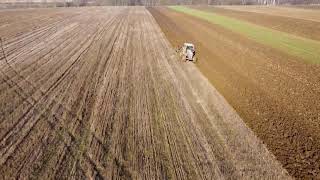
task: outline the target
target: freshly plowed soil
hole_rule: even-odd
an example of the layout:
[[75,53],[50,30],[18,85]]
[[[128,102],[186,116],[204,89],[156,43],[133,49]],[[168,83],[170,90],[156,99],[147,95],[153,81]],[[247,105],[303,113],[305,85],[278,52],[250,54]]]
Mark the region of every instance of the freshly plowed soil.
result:
[[0,22],[6,22],[6,27],[1,27],[0,34],[4,38],[1,50],[0,75],[0,179],[179,179],[290,179],[287,172],[246,125],[233,109],[202,75],[194,64],[181,61],[149,12],[144,7],[96,7],[90,8],[51,9],[47,11],[22,10],[16,13],[0,12]]
[[264,13],[250,12],[234,10],[215,7],[201,6],[203,7],[192,7],[194,8],[207,11],[234,18],[252,23],[280,31],[285,32],[299,36],[315,40],[320,40],[320,22],[309,20],[302,19],[298,19],[293,17],[286,17],[277,15],[277,13],[273,14],[274,15]]
[[198,60],[197,65],[203,73],[236,110],[248,125],[263,141],[271,151],[288,171],[292,175],[298,178],[320,178],[320,69],[319,65],[315,65],[307,64],[295,57],[291,57],[276,50],[254,42],[233,32],[224,29],[220,27],[193,17],[164,8],[149,8],[150,11],[173,46],[178,47],[185,41],[194,42],[197,48],[197,52]]

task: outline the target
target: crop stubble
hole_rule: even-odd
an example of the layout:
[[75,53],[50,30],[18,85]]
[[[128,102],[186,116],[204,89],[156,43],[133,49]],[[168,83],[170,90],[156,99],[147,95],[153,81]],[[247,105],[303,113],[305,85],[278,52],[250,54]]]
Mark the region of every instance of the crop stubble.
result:
[[[3,178],[62,178],[83,179],[87,177],[113,179],[182,179],[186,178],[203,179],[263,177],[268,178],[289,178],[286,172],[265,147],[245,125],[236,113],[199,72],[194,65],[180,61],[149,12],[143,7],[97,7],[93,8],[76,8],[42,11],[20,10],[15,14],[3,11],[0,20],[7,23],[7,28],[1,27],[0,34],[4,39],[4,49],[8,63],[4,60],[2,52],[0,64],[0,173]],[[28,14],[27,19],[23,18],[22,14]]]

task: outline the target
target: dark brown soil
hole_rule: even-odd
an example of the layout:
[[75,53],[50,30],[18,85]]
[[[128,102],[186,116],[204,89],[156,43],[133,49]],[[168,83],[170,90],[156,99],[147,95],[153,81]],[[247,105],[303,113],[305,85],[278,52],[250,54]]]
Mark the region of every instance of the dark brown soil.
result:
[[197,50],[198,61],[197,65],[202,72],[223,95],[236,110],[245,121],[248,126],[260,137],[271,151],[289,172],[289,173],[297,178],[303,178],[307,179],[320,177],[320,74],[320,67],[317,65],[306,64],[295,57],[291,57],[276,50],[251,41],[234,33],[217,26],[184,14],[174,12],[165,8],[150,8],[149,10],[152,14],[173,46],[177,47],[186,41],[190,41],[196,44]]

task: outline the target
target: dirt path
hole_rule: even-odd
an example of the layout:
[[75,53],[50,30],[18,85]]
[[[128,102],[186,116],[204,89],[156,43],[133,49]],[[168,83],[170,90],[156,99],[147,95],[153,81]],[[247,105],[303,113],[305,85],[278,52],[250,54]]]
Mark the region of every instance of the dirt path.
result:
[[[294,176],[298,178],[312,178],[319,177],[320,169],[320,143],[319,139],[320,125],[320,108],[320,101],[319,66],[304,63],[295,57],[291,57],[273,49],[251,41],[234,33],[204,21],[179,13],[163,8],[149,9],[173,46],[177,47],[187,40],[195,43],[197,47],[197,52],[199,60],[197,64],[199,68],[210,81],[236,110],[245,121],[248,126],[266,143],[268,148],[273,152],[287,170]],[[190,27],[196,26],[197,31]]]
[[[4,47],[6,59],[0,58],[0,172],[2,179],[13,178],[29,178],[82,179],[86,178],[109,179],[246,179],[250,178],[261,179],[290,179],[286,172],[265,147],[245,125],[238,115],[207,81],[193,64],[181,62],[149,12],[143,7],[128,8],[121,7],[97,7],[90,8],[59,9],[62,19],[54,13],[30,13],[32,24],[25,23],[28,27],[25,32],[18,22],[27,20],[3,15],[0,20],[6,20],[12,32],[5,29],[0,30],[1,36],[5,36]],[[35,16],[52,19],[39,25]]]

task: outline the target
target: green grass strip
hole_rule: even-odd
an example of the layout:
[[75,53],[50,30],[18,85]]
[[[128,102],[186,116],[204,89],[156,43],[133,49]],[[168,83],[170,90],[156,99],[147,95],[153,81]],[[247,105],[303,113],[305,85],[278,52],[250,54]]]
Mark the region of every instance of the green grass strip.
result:
[[209,12],[194,9],[182,6],[170,6],[168,7],[178,12],[181,12],[207,21],[221,26],[227,29],[241,34],[259,43],[267,45],[280,50],[288,54],[299,57],[303,59],[308,62],[315,63],[320,63],[320,42],[313,40],[296,36],[294,35],[264,27],[243,21]]

